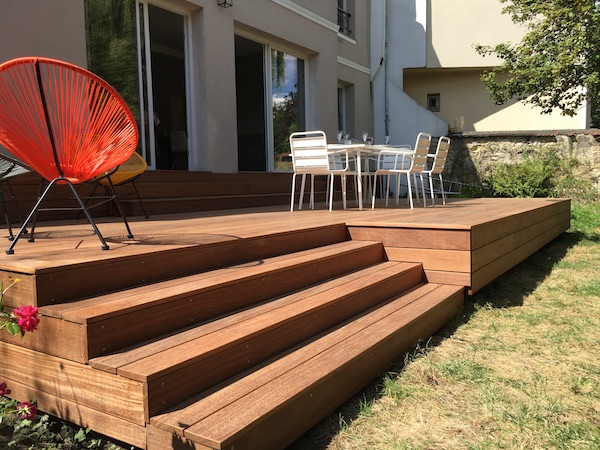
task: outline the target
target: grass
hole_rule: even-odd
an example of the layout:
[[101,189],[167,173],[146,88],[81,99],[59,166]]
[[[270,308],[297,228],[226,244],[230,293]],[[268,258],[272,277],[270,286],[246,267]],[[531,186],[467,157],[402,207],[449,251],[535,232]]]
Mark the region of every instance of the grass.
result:
[[600,274],[600,203],[582,206],[573,205],[571,230],[468,299],[462,314],[426,342],[422,342],[413,352],[355,398],[343,406],[296,444],[294,448],[361,449],[600,449]]

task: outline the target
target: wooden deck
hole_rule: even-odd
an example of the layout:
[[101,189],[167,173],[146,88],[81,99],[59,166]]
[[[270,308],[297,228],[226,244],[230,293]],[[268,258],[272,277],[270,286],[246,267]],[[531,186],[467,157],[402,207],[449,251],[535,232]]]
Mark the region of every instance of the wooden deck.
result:
[[35,242],[18,241],[14,255],[0,255],[0,278],[5,285],[17,276],[22,279],[4,295],[5,305],[37,304],[43,316],[38,330],[22,339],[0,334],[0,379],[8,382],[16,399],[35,399],[41,409],[144,449],[284,448],[389,366],[420,339],[428,338],[460,310],[466,293],[474,293],[569,228],[570,201],[554,199],[467,199],[450,201],[446,206],[365,210],[318,209],[289,212],[287,205],[133,218],[130,222],[135,239],[126,239],[124,224],[115,218],[98,220],[98,226],[112,249],[105,251],[85,220],[39,224]]

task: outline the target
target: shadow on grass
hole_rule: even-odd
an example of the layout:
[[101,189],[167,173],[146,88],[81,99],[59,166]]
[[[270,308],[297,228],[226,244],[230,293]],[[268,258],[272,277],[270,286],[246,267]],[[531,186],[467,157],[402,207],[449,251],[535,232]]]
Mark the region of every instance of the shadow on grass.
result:
[[[554,266],[564,258],[568,251],[582,241],[600,242],[600,235],[575,231],[564,233],[475,294],[466,298],[465,305],[461,313],[431,337],[427,342],[427,349],[435,348],[447,338],[453,335],[460,326],[469,322],[479,308],[509,308],[521,306],[526,298],[550,275]],[[292,445],[287,450],[325,449],[339,432],[359,417],[364,410],[384,395],[383,389],[385,377],[389,374],[382,374],[359,393],[333,412],[318,425],[308,432]],[[406,354],[403,360],[396,361],[389,369],[389,373],[400,374],[411,359],[410,355],[414,353],[414,349]]]

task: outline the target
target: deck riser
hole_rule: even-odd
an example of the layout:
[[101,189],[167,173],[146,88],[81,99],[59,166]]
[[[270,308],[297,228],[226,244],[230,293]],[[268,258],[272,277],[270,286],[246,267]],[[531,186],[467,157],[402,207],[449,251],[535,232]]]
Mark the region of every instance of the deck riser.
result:
[[422,283],[422,267],[416,267],[410,271],[398,274],[368,288],[354,293],[329,304],[325,307],[287,320],[272,327],[250,335],[230,346],[199,360],[189,364],[182,368],[149,381],[148,386],[148,407],[151,416],[157,414],[195,394],[202,392],[223,381],[269,358],[313,337],[313,336],[369,309],[389,298]]
[[371,246],[338,257],[319,260],[243,280],[238,282],[169,298],[162,299],[158,304],[140,308],[88,324],[86,328],[88,346],[87,353],[90,358],[100,356],[163,334],[167,333],[226,314],[325,280],[344,273],[374,264],[383,260],[383,248],[379,246]]
[[457,294],[440,303],[417,319],[399,328],[394,334],[351,361],[298,396],[292,399],[283,407],[253,426],[246,429],[233,439],[213,448],[234,448],[238,450],[251,450],[259,448],[267,450],[278,450],[286,447],[323,419],[332,411],[362,389],[402,356],[420,340],[431,336],[457,314],[463,304],[464,295]]
[[14,292],[9,291],[4,299],[6,305],[15,306],[32,301],[32,295],[37,306],[50,305],[134,287],[241,263],[305,250],[348,240],[347,229],[342,226],[326,226],[313,229],[276,235],[269,235],[253,239],[228,239],[223,242],[201,246],[195,246],[106,260],[102,260],[91,263],[65,267],[60,270],[38,270],[35,275],[13,272],[12,276],[20,276],[24,281],[20,285],[31,286],[32,293],[23,292],[30,295],[27,299],[19,297],[17,288]]
[[[109,415],[141,426],[145,425],[146,413],[145,406],[146,386],[142,383],[93,369],[87,365],[80,364],[7,343],[0,343],[0,377],[4,381],[10,382],[14,381],[22,385],[23,393],[27,393],[28,397],[22,397],[16,393],[14,397],[21,401],[41,398],[46,394],[72,403],[99,413]],[[79,416],[68,417],[78,424]],[[109,434],[103,429],[94,428],[103,433]],[[58,408],[58,404],[53,404],[53,408]],[[5,364],[8,360],[12,364]]]

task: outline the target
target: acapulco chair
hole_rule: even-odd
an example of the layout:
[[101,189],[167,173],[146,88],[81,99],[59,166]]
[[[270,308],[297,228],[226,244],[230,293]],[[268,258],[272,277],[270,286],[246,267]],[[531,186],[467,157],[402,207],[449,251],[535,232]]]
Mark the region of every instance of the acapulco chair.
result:
[[[54,59],[39,57],[23,57],[0,64],[0,143],[16,157],[49,182],[5,253],[14,254],[13,248],[28,224],[33,220],[29,241],[34,241],[35,218],[38,211],[47,210],[40,207],[50,190],[56,185],[68,185],[78,206],[53,209],[82,211],[100,240],[104,251],[110,249],[74,186],[101,175],[110,173],[127,160],[136,149],[138,141],[138,133],[135,120],[127,105],[113,87],[96,75],[78,66]],[[128,238],[133,236],[111,183],[111,196],[126,226]]]

